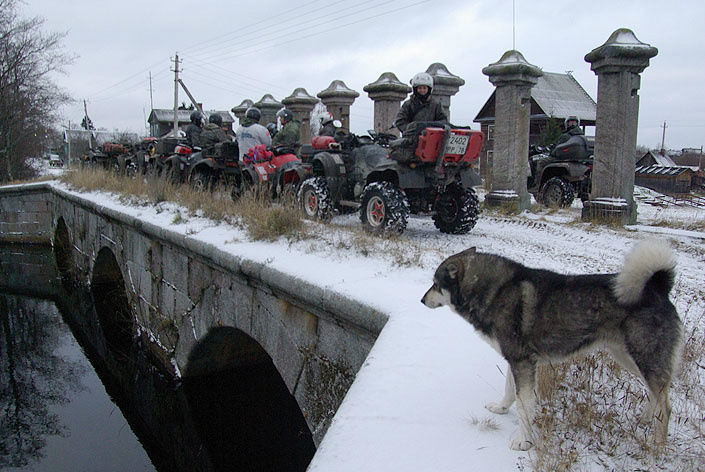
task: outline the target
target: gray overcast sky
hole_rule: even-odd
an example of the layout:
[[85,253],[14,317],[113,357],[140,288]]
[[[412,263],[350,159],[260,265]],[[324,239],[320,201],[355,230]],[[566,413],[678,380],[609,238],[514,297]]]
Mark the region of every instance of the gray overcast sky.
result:
[[[469,125],[494,89],[481,69],[512,48],[512,1],[426,0],[303,0],[299,2],[276,0],[218,2],[173,0],[169,2],[123,0],[111,2],[80,0],[26,0],[24,15],[45,17],[48,31],[67,31],[66,50],[79,56],[56,81],[79,102],[64,109],[64,121],[81,122],[83,99],[87,99],[89,115],[97,127],[145,132],[145,118],[150,112],[149,73],[153,74],[154,108],[172,108],[173,100],[172,58],[177,51],[182,60],[183,80],[206,109],[230,109],[248,97],[256,101],[269,92],[279,101],[301,86],[314,96],[338,78],[360,94],[351,111],[351,129],[357,133],[372,127],[373,104],[361,88],[391,70],[404,82],[436,61],[467,81],[450,103],[453,123]],[[597,99],[597,79],[583,56],[606,41],[613,31],[621,27],[632,29],[640,40],[660,50],[642,75],[638,143],[652,147],[660,146],[663,121],[667,121],[666,148],[705,146],[705,32],[705,3],[701,0],[651,1],[594,0],[589,2],[515,0],[516,47],[530,63],[550,72],[570,71],[593,98]],[[180,101],[189,101],[180,90]]]

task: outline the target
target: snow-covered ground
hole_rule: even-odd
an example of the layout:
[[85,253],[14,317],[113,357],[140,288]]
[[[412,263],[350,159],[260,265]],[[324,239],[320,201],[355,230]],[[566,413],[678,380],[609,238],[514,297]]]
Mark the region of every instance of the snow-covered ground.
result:
[[[267,263],[273,267],[362,300],[389,314],[389,319],[335,417],[308,470],[315,471],[447,471],[532,469],[535,452],[519,453],[509,450],[509,441],[518,424],[515,406],[504,416],[495,415],[483,408],[486,403],[500,399],[503,393],[506,362],[477,336],[472,327],[446,308],[431,310],[420,303],[438,264],[448,256],[472,246],[522,262],[526,265],[566,273],[618,272],[626,254],[637,241],[656,238],[666,241],[677,253],[678,273],[672,297],[689,334],[697,324],[701,343],[705,324],[705,233],[652,225],[665,220],[688,223],[705,220],[705,208],[639,206],[638,224],[625,230],[580,223],[581,202],[568,209],[557,211],[540,210],[513,216],[482,214],[475,228],[465,236],[439,234],[429,216],[411,216],[407,232],[398,239],[371,238],[359,232],[357,215],[337,216],[327,225],[310,222],[312,237],[293,241],[252,242],[244,230],[194,216],[172,204],[125,206],[113,195],[93,191],[80,195],[216,246],[226,251]],[[673,412],[668,451],[677,457],[684,451],[705,468],[703,392],[705,375],[700,365],[694,387],[672,389]],[[581,443],[580,435],[573,444],[581,456],[576,467],[581,470],[619,470],[650,469],[659,463],[667,469],[689,470],[680,459],[661,458],[651,462],[631,453],[627,444],[617,457],[605,456],[595,444]],[[633,384],[632,390],[643,391],[636,380],[625,375],[620,381]],[[632,421],[635,415],[626,411],[622,421]]]

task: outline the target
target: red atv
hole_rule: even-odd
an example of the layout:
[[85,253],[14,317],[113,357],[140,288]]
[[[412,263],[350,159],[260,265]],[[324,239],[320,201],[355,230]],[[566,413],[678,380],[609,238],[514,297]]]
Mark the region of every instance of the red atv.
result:
[[281,196],[290,189],[294,194],[298,186],[309,174],[308,170],[303,166],[302,162],[295,154],[293,148],[286,146],[278,146],[270,149],[265,145],[259,145],[249,149],[241,164],[242,183],[239,189],[233,191],[233,199],[237,198],[247,190],[263,186],[270,187],[273,199]]

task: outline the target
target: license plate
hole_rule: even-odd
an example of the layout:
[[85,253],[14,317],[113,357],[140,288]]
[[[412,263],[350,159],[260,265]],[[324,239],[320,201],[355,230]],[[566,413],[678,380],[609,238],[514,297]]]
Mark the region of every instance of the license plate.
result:
[[451,134],[448,140],[446,148],[446,154],[451,154],[464,155],[466,151],[469,141],[469,135],[465,135],[457,134],[451,132]]

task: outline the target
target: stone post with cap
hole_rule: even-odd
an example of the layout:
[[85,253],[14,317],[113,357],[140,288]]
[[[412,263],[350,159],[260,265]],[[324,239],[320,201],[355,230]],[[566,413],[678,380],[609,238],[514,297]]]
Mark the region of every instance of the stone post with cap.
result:
[[384,72],[376,81],[366,85],[362,88],[374,102],[374,127],[375,131],[385,133],[391,133],[399,136],[399,131],[395,128],[391,127],[400,109],[401,103],[407,96],[411,90],[411,87],[399,81],[396,75],[391,72]]
[[239,121],[241,123],[245,115],[247,109],[254,106],[254,102],[250,99],[246,99],[241,102],[241,104],[232,108],[231,110],[234,115]]
[[350,107],[355,100],[359,95],[359,93],[347,87],[345,83],[341,80],[334,80],[328,87],[317,94],[333,117],[341,121],[343,128],[350,130]]
[[529,174],[528,159],[531,89],[543,74],[540,68],[527,62],[518,50],[508,50],[498,61],[483,68],[482,72],[489,77],[489,81],[496,87],[496,93],[493,165],[491,172],[491,188],[484,202],[491,206],[506,206],[514,211],[529,208],[531,199],[527,191],[527,178]]
[[639,101],[640,75],[649,64],[649,59],[657,55],[658,49],[638,40],[632,31],[625,28],[615,30],[605,43],[593,50],[585,56],[585,61],[591,63],[591,68],[598,77],[598,86],[596,130],[592,184],[589,200],[584,203],[582,214],[582,220],[606,220],[623,224],[636,222],[637,211],[633,196]]
[[277,111],[283,107],[282,103],[278,101],[270,94],[266,94],[257,102],[253,105],[259,109],[260,109],[261,115],[260,124],[265,125],[269,123],[277,123],[276,115]]
[[450,105],[451,97],[459,91],[459,88],[465,84],[465,80],[451,73],[443,63],[433,63],[428,67],[426,71],[433,79],[432,97],[437,98],[450,122]]
[[301,136],[301,143],[311,143],[310,114],[316,104],[319,100],[311,95],[303,88],[296,88],[290,96],[282,100],[282,102],[287,108],[293,112],[295,119],[301,122],[300,134]]

